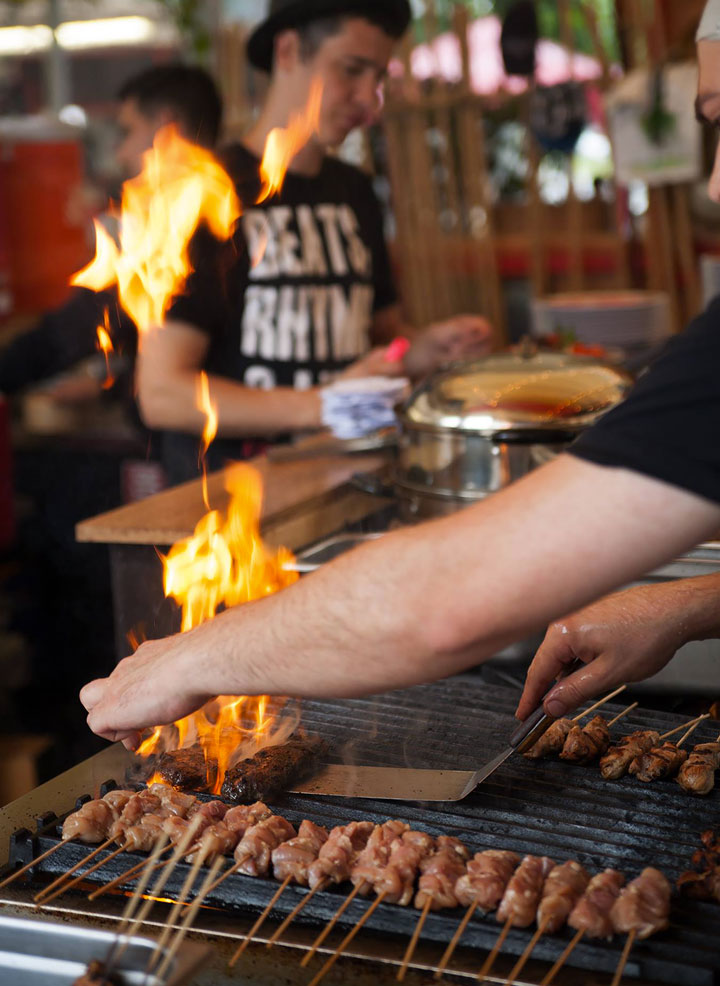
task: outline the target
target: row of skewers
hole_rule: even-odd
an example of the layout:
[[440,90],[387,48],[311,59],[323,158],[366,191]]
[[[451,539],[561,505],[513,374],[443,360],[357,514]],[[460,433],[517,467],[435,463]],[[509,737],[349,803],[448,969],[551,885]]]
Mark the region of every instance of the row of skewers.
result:
[[[621,737],[617,743],[612,743],[610,727],[635,708],[638,703],[634,703],[609,722],[600,714],[596,715],[584,726],[579,722],[598,706],[593,706],[573,719],[564,718],[557,720],[524,756],[529,759],[539,759],[556,755],[566,762],[585,764],[597,762],[603,778],[615,780],[628,774],[645,783],[674,778],[683,790],[694,795],[707,795],[713,790],[720,765],[720,734],[714,742],[697,744],[690,752],[682,746],[701,723],[709,718],[709,714],[699,716],[683,725],[661,735],[657,730],[641,729]],[[682,737],[676,742],[670,742],[670,736],[683,732]]]
[[720,839],[711,828],[701,834],[701,847],[694,852],[691,858],[693,868],[682,873],[678,879],[677,886],[681,893],[692,898],[720,903]]
[[[121,846],[94,866],[99,868],[121,851],[150,851],[150,857],[91,893],[91,899],[136,877],[139,881],[128,904],[124,934],[129,935],[142,923],[154,899],[160,897],[175,865],[182,860],[192,863],[148,969],[162,975],[206,897],[234,873],[275,878],[279,888],[230,961],[234,966],[290,883],[310,890],[271,937],[272,945],[316,893],[348,882],[353,888],[301,963],[306,966],[353,900],[359,896],[376,898],[310,983],[316,986],[382,902],[414,907],[421,913],[397,978],[404,978],[429,912],[466,906],[467,910],[437,969],[440,979],[474,913],[495,913],[503,929],[479,973],[482,981],[488,974],[511,928],[537,928],[508,982],[516,978],[542,935],[556,933],[567,925],[576,936],[543,982],[549,985],[581,937],[610,939],[616,934],[627,934],[630,946],[635,937],[645,938],[667,926],[671,892],[669,883],[658,870],[648,869],[626,886],[623,874],[610,869],[592,878],[576,860],[557,864],[547,857],[526,856],[523,860],[510,851],[488,850],[474,854],[457,839],[411,830],[406,823],[394,820],[379,824],[358,820],[328,830],[306,819],[297,828],[261,803],[231,808],[222,801],[203,801],[158,783],[143,791],[114,791],[87,803],[64,820],[61,845],[72,839],[97,847],[91,857],[117,841]],[[89,860],[88,856],[34,897],[40,906],[89,876],[93,868],[74,876]],[[172,942],[170,936],[181,909],[191,896],[202,865],[206,874]],[[162,873],[148,892],[151,874],[162,866]],[[105,977],[117,955],[104,963]],[[170,861],[161,858],[174,847]],[[21,876],[21,869],[5,882]]]

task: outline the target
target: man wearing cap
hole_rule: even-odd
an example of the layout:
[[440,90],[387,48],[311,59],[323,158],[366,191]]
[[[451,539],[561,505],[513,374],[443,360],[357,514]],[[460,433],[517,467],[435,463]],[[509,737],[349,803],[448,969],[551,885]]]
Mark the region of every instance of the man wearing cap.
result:
[[[144,644],[133,658],[122,662],[109,679],[90,683],[81,694],[91,728],[102,735],[135,744],[138,729],[178,720],[218,694],[266,694],[343,697],[373,694],[450,675],[479,663],[509,644],[669,561],[720,530],[720,297],[684,333],[674,338],[622,405],[609,413],[565,454],[482,503],[433,523],[397,530],[340,558],[277,595],[233,609],[188,633]],[[720,634],[719,585],[702,580],[678,584],[676,596],[662,589],[651,603],[636,597],[623,622],[627,650],[613,639],[604,647],[608,617],[595,612],[590,618],[598,634],[577,642],[578,623],[535,658],[518,712],[524,719],[542,699],[545,688],[576,655],[587,665],[558,684],[545,702],[545,710],[556,717],[615,684],[644,677],[662,665],[689,634]],[[701,33],[698,111],[713,124],[720,118],[720,0],[711,0]],[[641,640],[654,620],[659,621],[650,655]],[[710,185],[711,195],[720,202],[720,155]],[[671,620],[659,620],[664,606],[671,607]]]
[[[194,272],[184,296],[171,308],[166,325],[144,340],[137,377],[139,403],[147,425],[164,432],[164,461],[172,481],[181,481],[197,474],[197,438],[205,422],[195,406],[195,381],[200,368],[209,372],[211,395],[219,410],[219,437],[210,449],[210,467],[252,454],[274,436],[322,427],[320,385],[336,374],[423,374],[441,361],[486,351],[490,329],[480,317],[464,316],[421,332],[403,362],[387,362],[382,352],[367,353],[371,348],[411,334],[401,317],[384,239],[381,212],[367,176],[329,154],[355,128],[369,125],[379,110],[378,94],[394,45],[408,26],[411,11],[406,0],[273,0],[268,18],[257,28],[247,44],[250,63],[270,74],[269,88],[258,120],[241,143],[227,149],[223,160],[237,186],[244,212],[231,250],[197,240]],[[323,87],[318,129],[293,160],[281,193],[258,205],[261,188],[260,165],[268,135],[304,111],[315,83]]]

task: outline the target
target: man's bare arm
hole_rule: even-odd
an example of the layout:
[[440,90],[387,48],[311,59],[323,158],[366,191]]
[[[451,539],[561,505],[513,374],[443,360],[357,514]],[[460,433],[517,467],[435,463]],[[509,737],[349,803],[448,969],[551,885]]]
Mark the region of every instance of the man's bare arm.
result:
[[112,738],[186,715],[213,694],[288,694],[302,696],[355,696],[441,678],[484,660],[509,643],[656,567],[710,534],[720,523],[720,508],[689,493],[629,471],[601,468],[566,455],[487,501],[446,519],[414,528],[403,529],[346,556],[276,596],[232,610],[191,633],[143,645],[134,657],[121,663],[109,679],[87,685],[82,694],[93,730]]
[[[208,349],[208,340],[205,334],[185,323],[172,322],[143,336],[137,362],[136,381],[139,406],[145,423],[153,429],[181,431],[201,435],[206,417],[198,410],[196,397],[197,379]],[[212,376],[210,380],[211,399],[218,409],[219,433],[226,436],[254,436],[321,427],[321,401],[317,390],[299,391],[286,387],[278,387],[267,391],[251,388],[224,377]]]

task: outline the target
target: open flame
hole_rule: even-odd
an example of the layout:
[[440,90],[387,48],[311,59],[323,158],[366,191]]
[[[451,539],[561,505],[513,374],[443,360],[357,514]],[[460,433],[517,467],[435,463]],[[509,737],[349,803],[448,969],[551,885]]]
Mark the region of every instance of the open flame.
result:
[[209,380],[207,375],[203,370],[197,380],[197,391],[196,398],[198,409],[205,415],[206,421],[203,429],[200,453],[200,458],[202,469],[202,483],[203,501],[207,509],[210,510],[209,498],[207,482],[207,472],[206,459],[207,451],[217,435],[219,425],[217,406],[211,401],[209,385]]
[[121,305],[133,320],[141,334],[161,324],[172,300],[183,288],[192,268],[188,253],[188,246],[194,232],[203,220],[218,239],[229,239],[240,214],[240,206],[233,181],[208,151],[183,139],[173,124],[158,130],[152,149],[144,154],[142,174],[124,183],[119,213],[120,225],[119,244],[96,222],[96,256],[91,263],[72,278],[72,284],[98,291],[117,285]]
[[259,172],[264,183],[256,204],[261,203],[280,191],[293,158],[309,141],[318,130],[322,103],[323,87],[318,79],[312,81],[308,101],[303,111],[292,116],[287,127],[273,129],[268,135]]
[[105,307],[104,316],[104,326],[98,326],[96,332],[98,350],[103,353],[105,359],[106,369],[106,376],[101,387],[105,390],[111,389],[115,382],[115,379],[111,371],[109,357],[115,351],[110,334],[109,315],[108,309]]

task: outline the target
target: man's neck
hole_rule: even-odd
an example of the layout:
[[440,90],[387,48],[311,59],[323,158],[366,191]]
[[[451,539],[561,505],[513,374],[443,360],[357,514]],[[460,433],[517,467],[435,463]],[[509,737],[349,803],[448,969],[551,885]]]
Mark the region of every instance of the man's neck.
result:
[[[287,127],[293,115],[303,112],[304,108],[291,105],[272,87],[260,114],[250,131],[243,137],[243,144],[258,157],[262,157],[268,136],[273,129]],[[312,138],[293,158],[289,168],[290,172],[313,178],[320,172],[325,154],[325,149],[316,138]]]

